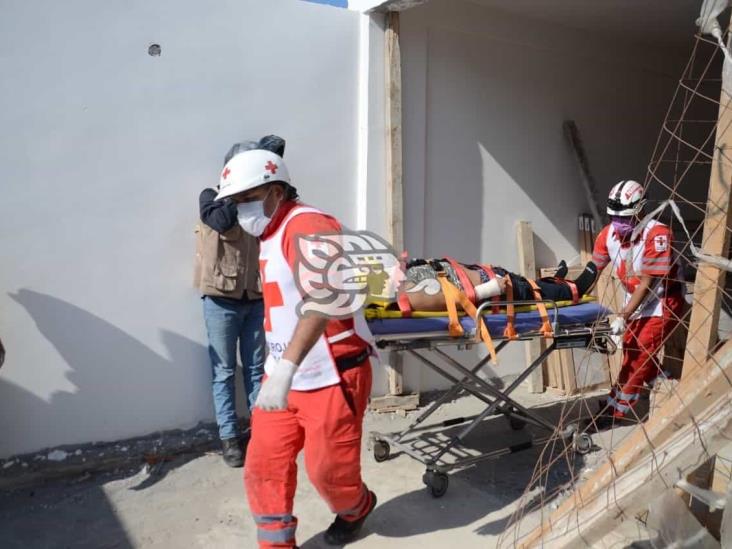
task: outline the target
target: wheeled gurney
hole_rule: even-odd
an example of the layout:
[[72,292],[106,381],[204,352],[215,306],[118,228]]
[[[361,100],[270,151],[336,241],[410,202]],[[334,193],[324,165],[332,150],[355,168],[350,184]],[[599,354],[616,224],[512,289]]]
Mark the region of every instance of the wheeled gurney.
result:
[[[615,345],[610,337],[607,319],[609,311],[597,303],[588,301],[579,304],[559,303],[545,300],[541,302],[488,302],[477,308],[476,318],[482,317],[485,327],[496,342],[495,353],[499,352],[511,341],[524,341],[547,336],[541,325],[546,319],[535,309],[510,315],[495,312],[496,307],[507,306],[514,310],[544,308],[551,309],[551,334],[547,339],[546,349],[504,390],[477,375],[492,357],[487,356],[470,367],[465,366],[441,349],[448,346],[468,349],[481,341],[475,321],[467,314],[459,318],[464,333],[457,337],[448,332],[449,317],[416,313],[410,318],[366,318],[378,348],[395,352],[405,352],[452,383],[452,388],[427,408],[405,429],[395,434],[371,433],[374,456],[379,463],[388,459],[393,448],[410,456],[427,466],[423,479],[433,497],[442,497],[448,488],[448,471],[472,465],[481,461],[524,450],[547,441],[558,426],[508,396],[557,349],[587,348],[602,353],[615,352]],[[518,430],[529,424],[548,431],[548,435],[522,443],[449,461],[444,458],[454,449],[487,417],[501,414],[507,417],[513,429]],[[467,423],[458,434],[443,442],[435,442],[434,438],[427,443],[419,433],[425,429],[421,425],[442,406],[463,393],[469,393],[481,400],[487,407],[474,418],[457,418],[438,425],[445,428]],[[579,431],[575,423],[562,429],[559,436],[571,443],[578,453],[585,454],[593,448],[590,435]],[[515,335],[506,338],[506,324],[511,323]],[[495,311],[487,314],[487,307]]]

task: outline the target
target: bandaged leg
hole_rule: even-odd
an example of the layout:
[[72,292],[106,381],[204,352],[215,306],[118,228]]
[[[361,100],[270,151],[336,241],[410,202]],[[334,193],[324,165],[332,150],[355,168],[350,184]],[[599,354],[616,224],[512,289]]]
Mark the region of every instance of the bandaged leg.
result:
[[501,277],[497,275],[496,277],[488,282],[475,286],[475,290],[476,298],[480,301],[492,298],[493,297],[502,295],[505,290],[505,283]]

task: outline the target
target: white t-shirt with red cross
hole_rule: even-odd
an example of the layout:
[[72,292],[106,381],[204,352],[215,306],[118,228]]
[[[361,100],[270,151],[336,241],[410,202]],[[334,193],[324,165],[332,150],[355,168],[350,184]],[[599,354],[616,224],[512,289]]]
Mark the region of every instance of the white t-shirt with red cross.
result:
[[675,253],[672,248],[672,234],[668,226],[652,219],[634,242],[624,241],[620,238],[611,223],[604,227],[597,237],[593,252],[593,261],[601,270],[610,264],[625,289],[625,305],[640,282],[640,276],[647,275],[660,279],[652,286],[648,297],[630,318],[653,317],[663,317],[663,301],[671,289],[678,292],[683,292],[681,269]]
[[[299,319],[297,309],[303,298],[294,276],[296,258],[297,236],[340,231],[342,227],[335,219],[315,209],[296,203],[289,203],[284,205],[260,241],[260,271],[265,309],[265,332],[269,353],[279,359],[292,338]],[[292,389],[306,391],[334,385],[340,383],[340,375],[336,363],[338,359],[357,355],[368,348],[368,343],[361,335],[352,318],[329,320],[325,330],[299,365],[293,380]]]

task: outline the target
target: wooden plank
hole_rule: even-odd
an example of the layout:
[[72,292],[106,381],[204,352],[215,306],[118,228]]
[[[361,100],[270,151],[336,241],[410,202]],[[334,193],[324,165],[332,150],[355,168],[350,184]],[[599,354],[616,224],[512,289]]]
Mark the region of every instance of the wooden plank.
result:
[[368,407],[373,411],[380,412],[392,412],[398,410],[413,410],[418,408],[420,400],[420,394],[410,394],[408,395],[387,395],[385,396],[372,398]]
[[[537,272],[535,258],[533,239],[533,229],[531,223],[526,221],[519,221],[516,228],[519,266],[519,274],[525,277],[534,278]],[[540,393],[544,391],[543,368],[536,368],[526,380],[524,383],[530,393]],[[524,343],[525,349],[526,364],[528,365],[534,362],[541,354],[541,342],[537,339],[533,339]]]
[[[714,468],[710,488],[714,492],[725,494],[727,493],[732,475],[732,461],[730,461],[732,450],[732,444],[728,444],[714,457]],[[723,510],[717,510],[709,513],[704,524],[713,536],[718,539],[720,539]]]
[[[573,384],[569,381],[576,378],[563,370],[567,365],[571,365],[574,369],[574,363],[571,350],[560,350],[552,353],[547,359],[545,369],[546,373],[545,380],[545,385],[560,394],[566,395],[576,390],[576,383]],[[583,268],[578,266],[573,266],[568,268],[567,279],[575,279],[582,272]],[[551,277],[555,275],[556,270],[556,266],[539,269],[539,273],[540,277]]]
[[[729,236],[732,193],[732,132],[728,129],[732,123],[732,98],[722,89],[720,96],[720,103],[709,187],[701,248],[707,253],[728,257],[729,251]],[[682,375],[686,376],[690,370],[690,362],[705,363],[709,353],[717,342],[721,297],[726,281],[726,272],[709,264],[701,263],[697,272],[694,296]]]
[[[614,312],[621,311],[624,305],[624,291],[620,282],[614,273],[610,269],[606,269],[601,273],[596,286],[596,292],[599,302],[608,309]],[[612,385],[615,381],[619,373],[622,362],[622,351],[619,349],[616,353],[608,356],[610,381]]]
[[576,507],[562,517],[555,517],[545,539],[541,538],[539,529],[533,532],[521,543],[519,547],[568,548],[603,547],[602,540],[623,521],[628,520],[648,508],[650,502],[681,479],[700,462],[727,445],[732,435],[732,401],[728,394],[707,403],[707,408],[699,417],[699,424],[689,423],[656,448],[656,455],[647,455],[601,489],[598,495],[589,500],[581,499],[577,493],[566,500]]
[[[400,252],[404,249],[403,234],[403,182],[402,159],[402,119],[401,60],[399,38],[400,21],[398,12],[390,12],[386,18],[385,44],[386,128],[386,201],[387,235],[395,250]],[[388,389],[390,395],[402,395],[403,389],[402,355],[391,352],[387,367]]]
[[387,16],[387,27],[385,33],[386,45],[385,49],[386,79],[386,126],[387,130],[386,159],[386,200],[388,231],[388,238],[397,251],[403,250],[403,174],[402,151],[402,99],[401,60],[399,36],[400,21],[398,12],[390,12]]
[[565,349],[554,353],[559,356],[560,362],[560,369],[563,379],[563,388],[566,395],[573,395],[577,393],[578,389],[576,375],[576,368],[574,359],[574,355],[571,349]]
[[[527,537],[521,546],[528,547],[540,543],[545,536],[555,536],[558,532],[557,528],[571,516],[579,516],[587,508],[588,520],[582,523],[582,533],[588,533],[585,529],[590,523],[591,510],[601,508],[606,518],[614,519],[618,514],[614,503],[622,493],[616,491],[617,484],[643,460],[647,459],[658,468],[658,450],[676,434],[687,429],[694,429],[702,417],[711,410],[719,411],[720,407],[732,409],[730,380],[732,376],[732,340],[725,343],[705,364],[692,363],[687,376],[680,381],[674,394],[661,407],[656,415],[630,433],[614,451],[611,459],[601,463],[575,491],[533,531]],[[641,486],[634,480],[631,487],[637,491]],[[593,534],[602,534],[597,523],[591,526],[597,529]],[[699,449],[701,445],[693,444],[694,449]],[[696,456],[695,468],[700,463]],[[605,522],[602,527],[613,526]]]
[[[545,364],[544,373],[545,385],[556,393],[565,395],[572,394],[582,391],[590,391],[601,388],[607,388],[610,378],[609,367],[603,367],[605,381],[600,382],[595,381],[586,386],[587,380],[578,376],[578,362],[571,350],[562,350],[553,352]],[[584,270],[584,266],[573,266],[568,268],[567,279],[576,279]],[[539,269],[539,277],[553,277],[557,267],[547,267]],[[617,362],[619,368],[619,353],[605,359]],[[597,296],[598,285],[589,294]],[[567,368],[572,367],[572,372]]]
[[[580,266],[571,266],[567,268],[569,269],[566,278],[572,280],[578,277],[583,271],[584,267]],[[551,267],[541,268],[539,270],[540,277],[553,277],[556,272],[556,266]]]

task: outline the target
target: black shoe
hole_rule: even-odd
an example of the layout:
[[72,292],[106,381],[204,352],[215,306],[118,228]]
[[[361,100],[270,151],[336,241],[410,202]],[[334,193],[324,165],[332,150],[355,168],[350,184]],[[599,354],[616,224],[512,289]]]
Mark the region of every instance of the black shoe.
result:
[[243,466],[243,455],[241,441],[237,438],[222,439],[222,453],[224,462],[229,466],[235,468],[239,468]]
[[557,269],[554,276],[557,278],[562,279],[566,278],[566,277],[568,273],[568,267],[565,261],[561,260],[557,267]]
[[373,492],[369,491],[371,499],[371,504],[367,513],[361,519],[351,522],[347,521],[338,516],[325,532],[324,538],[327,544],[332,545],[342,545],[353,542],[357,538],[365,520],[371,513],[375,507],[377,502],[377,498]]

